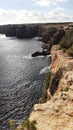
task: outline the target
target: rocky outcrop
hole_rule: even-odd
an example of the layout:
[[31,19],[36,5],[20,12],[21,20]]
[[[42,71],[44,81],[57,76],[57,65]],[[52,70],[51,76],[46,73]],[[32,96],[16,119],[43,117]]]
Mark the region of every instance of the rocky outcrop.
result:
[[59,43],[64,35],[65,35],[65,31],[63,29],[59,29],[55,34],[53,38],[53,41],[52,41],[54,45]]
[[49,28],[47,32],[42,33],[41,38],[42,41],[48,44],[43,44],[42,47],[43,48],[42,52],[39,52],[39,51],[32,54],[32,57],[41,56],[41,55],[45,56],[49,54],[50,54],[51,47],[54,45],[59,44],[59,43],[65,34],[65,31],[62,29],[57,29],[53,27],[54,28]]
[[47,41],[51,41],[50,40],[56,32],[57,30],[57,28],[55,27],[50,27],[46,29],[43,29],[46,31],[43,31],[41,35],[42,39],[42,42],[47,43],[49,42]]
[[40,52],[38,51],[34,53],[33,52],[32,57],[40,56],[44,56],[49,55],[49,52],[47,51],[42,51]]
[[[73,58],[69,57],[61,50],[59,50],[59,46],[57,45],[56,45],[52,47],[51,52],[52,57],[51,70],[50,70],[52,75],[51,76],[55,75],[61,68],[62,72],[62,76],[61,76],[59,81],[58,84],[56,91],[55,90],[53,97],[50,92],[50,87],[47,92],[47,96],[48,98],[46,103],[42,104],[39,103],[39,104],[34,105],[34,109],[31,114],[29,120],[30,118],[30,121],[36,120],[37,124],[36,123],[37,130],[63,130],[61,129],[66,130],[72,130],[73,126]],[[53,83],[51,87],[53,87]],[[55,89],[54,87],[53,89]]]
[[51,48],[53,45],[59,44],[59,43],[65,34],[65,31],[63,29],[59,29],[55,32],[57,33],[54,33],[54,34],[51,38],[47,43],[48,44],[44,44],[42,47],[43,49],[47,49],[49,52]]

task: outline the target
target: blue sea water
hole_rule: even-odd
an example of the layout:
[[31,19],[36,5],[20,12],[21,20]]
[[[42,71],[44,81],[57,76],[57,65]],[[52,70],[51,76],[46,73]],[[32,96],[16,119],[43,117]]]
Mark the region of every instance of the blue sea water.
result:
[[24,119],[29,116],[30,113],[33,108],[33,105],[38,102],[38,100],[42,93],[43,85],[45,74],[40,72],[45,67],[50,65],[50,58],[46,57],[36,57],[32,58],[31,55],[33,53],[36,51],[41,50],[41,43],[35,39],[21,40],[14,38],[8,38],[3,35],[0,35],[0,130],[9,130],[8,121],[10,119],[14,119],[16,123],[17,124],[18,124]]

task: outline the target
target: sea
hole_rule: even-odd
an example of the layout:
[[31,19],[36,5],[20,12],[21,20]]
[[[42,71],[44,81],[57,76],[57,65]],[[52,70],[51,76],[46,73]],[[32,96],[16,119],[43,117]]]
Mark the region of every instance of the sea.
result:
[[42,42],[38,41],[37,38],[29,39],[18,39],[14,37],[7,37],[4,35],[0,35],[0,130],[10,130],[9,124],[8,121],[12,119],[15,121],[15,126],[17,127],[22,121],[28,117],[33,109],[34,104],[38,103],[38,101],[41,95],[43,90],[43,86],[46,73],[49,71],[49,67],[51,60],[50,61],[50,56],[42,56],[34,57],[34,58],[30,55],[33,55],[31,54],[37,51],[41,51]]

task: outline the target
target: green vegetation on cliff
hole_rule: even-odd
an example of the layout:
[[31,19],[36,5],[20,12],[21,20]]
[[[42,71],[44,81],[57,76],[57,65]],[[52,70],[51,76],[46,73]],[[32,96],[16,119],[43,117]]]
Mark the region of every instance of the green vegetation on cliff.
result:
[[62,76],[62,69],[60,68],[55,74],[51,76],[50,80],[49,89],[51,95],[53,96],[55,92],[58,88],[58,85],[60,80]]
[[36,125],[36,121],[29,122],[31,121],[28,119],[27,119],[25,120],[21,123],[21,127],[16,129],[17,130],[37,130],[36,126],[34,125]]
[[62,69],[60,69],[54,74],[53,74],[50,72],[47,73],[44,83],[44,87],[42,97],[40,99],[40,103],[44,103],[47,102],[47,90],[49,89],[50,94],[53,96],[55,92],[58,88],[58,85],[62,75]]
[[67,33],[63,38],[60,43],[61,49],[63,49],[68,55],[73,57],[73,29],[72,29],[67,32]]
[[47,100],[47,90],[49,87],[51,75],[51,72],[48,72],[46,75],[44,82],[44,87],[42,97],[40,99],[40,103],[45,103]]
[[36,125],[36,121],[34,120],[30,122],[30,120],[28,118],[26,119],[21,123],[20,127],[19,127],[15,129],[15,121],[12,119],[11,118],[8,122],[11,130],[37,130],[36,126],[34,125]]

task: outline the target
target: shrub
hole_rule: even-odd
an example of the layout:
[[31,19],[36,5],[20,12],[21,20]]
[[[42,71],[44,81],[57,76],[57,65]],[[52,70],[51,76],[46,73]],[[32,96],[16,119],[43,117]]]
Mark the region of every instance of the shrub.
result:
[[66,50],[72,46],[73,44],[73,29],[72,29],[70,30],[69,30],[67,34],[63,37],[60,43],[61,48],[65,50]]
[[12,130],[16,129],[15,128],[15,121],[12,119],[11,118],[8,122],[11,129]]
[[73,57],[73,44],[70,48],[69,46],[69,49],[66,50],[66,52],[68,55]]
[[48,72],[46,75],[44,83],[44,87],[42,97],[40,99],[40,103],[45,103],[47,100],[47,90],[49,87],[50,80],[51,76],[51,72]]
[[24,128],[27,128],[27,130],[37,130],[36,126],[34,125],[36,125],[36,121],[34,121],[30,122],[29,119],[27,119],[23,121],[21,125],[22,129],[24,130]]
[[62,75],[62,69],[60,69],[52,76],[51,77],[49,87],[50,92],[52,96],[53,96],[55,92],[58,88],[58,86],[60,79]]
[[25,127],[29,128],[30,122],[27,118],[26,120],[24,120],[21,124],[22,127]]
[[34,125],[36,125],[36,121],[32,121],[30,127],[31,129],[29,130],[37,130],[36,126]]
[[63,91],[68,92],[69,88],[70,87],[65,87],[63,90]]

